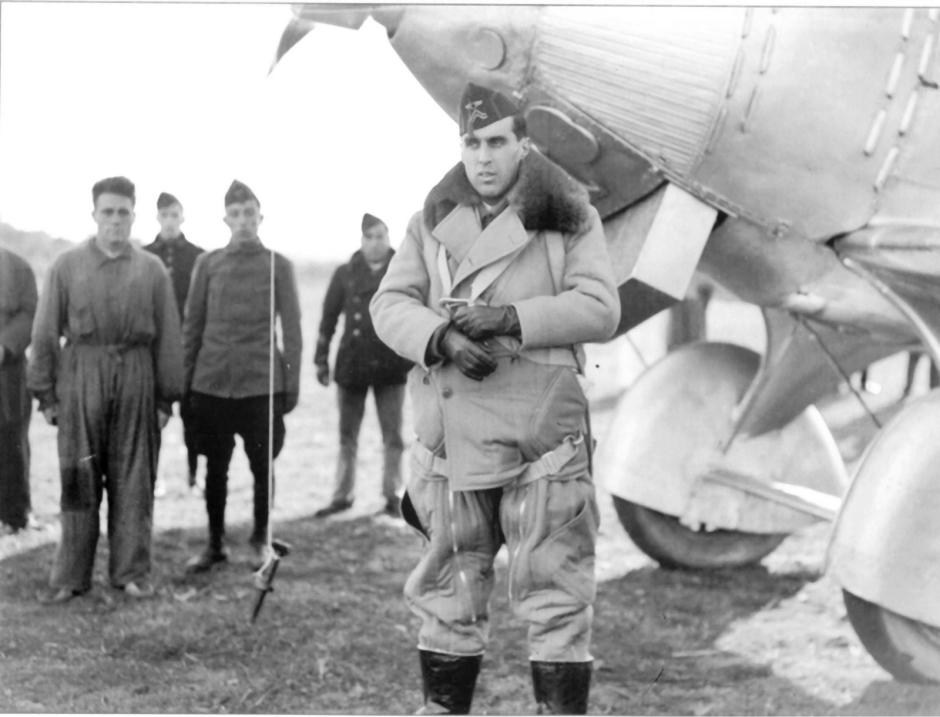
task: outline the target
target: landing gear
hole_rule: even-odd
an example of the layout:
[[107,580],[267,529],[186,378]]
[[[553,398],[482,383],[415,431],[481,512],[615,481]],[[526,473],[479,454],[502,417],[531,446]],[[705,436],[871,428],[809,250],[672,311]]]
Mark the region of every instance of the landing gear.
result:
[[921,683],[940,683],[940,629],[902,616],[857,596],[843,589],[843,596],[849,620],[866,649],[881,666],[899,681]]
[[666,356],[642,375],[622,397],[593,463],[599,479],[611,494],[620,520],[634,544],[664,567],[700,569],[733,568],[757,563],[781,544],[786,535],[832,515],[821,508],[822,497],[837,504],[846,483],[844,467],[833,438],[815,407],[809,407],[781,427],[753,436],[736,432],[735,423],[742,400],[758,371],[761,357],[746,348],[729,344],[703,342],[685,345]]
[[681,524],[676,517],[664,514],[613,495],[614,504],[621,523],[634,543],[645,553],[667,569],[683,568],[702,569],[732,568],[755,564],[778,547],[786,537],[786,533],[762,534],[731,530],[693,530]]

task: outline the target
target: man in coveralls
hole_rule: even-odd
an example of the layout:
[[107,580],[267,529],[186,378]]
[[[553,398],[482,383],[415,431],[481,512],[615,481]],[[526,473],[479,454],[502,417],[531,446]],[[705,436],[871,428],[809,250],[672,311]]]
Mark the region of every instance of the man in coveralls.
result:
[[[291,261],[265,248],[257,233],[263,218],[258,199],[248,186],[235,180],[224,196],[225,218],[232,235],[228,246],[205,253],[197,259],[187,300],[184,324],[184,382],[201,452],[207,456],[205,495],[208,521],[208,543],[203,551],[189,560],[187,570],[201,573],[229,559],[225,543],[225,513],[229,465],[235,445],[234,435],[241,435],[254,481],[254,528],[249,541],[252,567],[257,569],[265,560],[270,500],[268,486],[269,444],[276,458],[285,442],[284,416],[298,404],[302,345],[299,303]],[[283,330],[283,353],[275,347],[273,416],[269,415],[271,261],[274,265],[274,310]],[[269,421],[273,421],[273,443],[269,443]]]
[[405,595],[410,608],[422,619],[418,642],[427,712],[467,713],[486,642],[494,556],[504,541],[509,549],[509,599],[516,614],[529,623],[528,640],[535,697],[541,712],[585,713],[591,673],[590,635],[595,591],[594,554],[598,517],[589,465],[585,399],[577,377],[583,361],[580,343],[610,338],[619,322],[619,302],[599,216],[580,187],[530,146],[520,110],[503,94],[471,84],[466,88],[459,107],[462,160],[428,193],[423,210],[414,217],[370,308],[379,338],[417,365],[410,375],[416,437],[403,514],[429,538],[423,557],[406,582]]
[[37,302],[37,289],[34,274],[28,263],[13,252],[0,248],[0,536],[5,531],[15,532],[27,526],[30,519],[29,453],[28,430],[31,411],[31,401],[26,388],[26,370],[25,351],[30,342],[30,333]]
[[[204,250],[188,241],[181,229],[181,225],[184,220],[183,208],[181,202],[171,194],[162,191],[157,200],[157,219],[160,226],[160,231],[153,242],[143,247],[147,251],[159,257],[170,275],[181,324],[189,285],[196,259]],[[187,452],[188,482],[190,488],[195,487],[198,458],[193,424],[186,405],[180,404],[180,415],[183,425],[183,437]]]
[[[95,183],[92,192],[97,235],[57,258],[50,270],[35,319],[27,383],[48,423],[58,426],[58,446],[61,480],[61,535],[50,577],[50,590],[39,595],[42,602],[64,602],[90,589],[95,549],[99,533],[99,508],[104,487],[108,494],[109,575],[111,584],[133,597],[147,597],[154,591],[150,581],[153,496],[161,429],[169,418],[172,402],[180,397],[182,384],[181,338],[178,314],[168,274],[158,258],[133,246],[129,240],[134,217],[135,187],[126,177],[111,177]],[[60,349],[60,337],[65,337],[65,347]]]

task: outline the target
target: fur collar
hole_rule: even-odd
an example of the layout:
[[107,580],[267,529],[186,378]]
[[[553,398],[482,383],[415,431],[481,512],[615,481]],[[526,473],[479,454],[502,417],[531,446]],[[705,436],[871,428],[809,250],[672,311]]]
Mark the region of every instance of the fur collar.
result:
[[[523,160],[518,180],[509,193],[509,205],[517,212],[526,230],[532,231],[551,230],[569,234],[578,233],[583,230],[587,221],[589,204],[586,190],[556,165],[533,149]],[[481,200],[467,178],[462,163],[457,163],[429,193],[425,201],[423,216],[427,229],[434,229],[458,204],[473,205],[481,204]]]

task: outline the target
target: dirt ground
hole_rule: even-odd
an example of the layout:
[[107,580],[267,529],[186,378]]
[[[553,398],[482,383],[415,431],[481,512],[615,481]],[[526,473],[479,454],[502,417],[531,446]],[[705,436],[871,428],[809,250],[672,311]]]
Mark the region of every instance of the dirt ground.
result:
[[[0,712],[59,712],[412,713],[420,704],[420,682],[414,645],[416,625],[400,597],[405,577],[420,553],[421,539],[398,521],[373,515],[382,505],[379,489],[381,449],[374,411],[370,405],[363,427],[356,506],[349,514],[325,521],[312,520],[311,513],[328,499],[336,452],[335,390],[318,387],[306,365],[302,403],[287,419],[288,439],[277,467],[276,534],[293,544],[256,625],[248,622],[254,591],[243,551],[249,530],[251,490],[247,463],[241,455],[233,462],[228,518],[235,560],[208,576],[186,576],[182,565],[204,540],[205,520],[201,497],[187,491],[179,422],[175,418],[165,431],[160,474],[169,490],[155,505],[155,599],[135,603],[106,586],[106,539],[100,542],[93,592],[62,607],[40,607],[33,594],[45,583],[57,535],[58,490],[54,431],[35,417],[32,435],[34,509],[44,528],[0,538]],[[589,712],[599,714],[837,714],[940,714],[940,688],[897,684],[869,658],[846,620],[839,587],[822,573],[828,526],[823,524],[790,538],[758,568],[706,573],[661,570],[632,545],[616,519],[609,494],[597,492],[603,515],[597,566],[600,580],[595,621],[595,676]],[[531,714],[534,709],[526,660],[525,627],[509,613],[505,592],[505,560],[500,560],[491,614],[492,645],[485,659],[473,710],[480,714]],[[595,369],[590,387],[596,433],[603,441],[617,396],[643,366],[633,346],[622,340],[589,351]],[[848,463],[854,462],[874,428],[849,396],[822,407]],[[720,305],[709,314],[721,317],[716,337],[760,347],[756,317],[747,310]],[[875,368],[873,378],[885,385],[872,404],[883,413],[891,412],[904,373],[900,357]],[[653,321],[631,334],[635,346],[648,362],[662,352],[662,322]],[[308,352],[319,312],[322,283],[303,284]]]

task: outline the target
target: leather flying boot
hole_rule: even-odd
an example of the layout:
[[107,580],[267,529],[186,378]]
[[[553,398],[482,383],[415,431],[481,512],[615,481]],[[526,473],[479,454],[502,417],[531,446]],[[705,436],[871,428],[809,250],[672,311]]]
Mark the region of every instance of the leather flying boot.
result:
[[531,665],[534,693],[537,704],[537,714],[586,714],[592,668],[592,662],[555,662],[531,661]]
[[423,681],[424,705],[416,714],[469,714],[475,685],[483,655],[469,656],[459,656],[423,650],[419,650],[419,654]]

